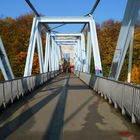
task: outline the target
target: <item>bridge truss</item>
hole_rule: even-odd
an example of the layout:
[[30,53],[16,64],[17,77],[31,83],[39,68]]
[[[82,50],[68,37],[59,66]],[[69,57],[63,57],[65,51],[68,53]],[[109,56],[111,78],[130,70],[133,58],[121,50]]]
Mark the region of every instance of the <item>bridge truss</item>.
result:
[[[111,103],[113,101],[115,108],[120,107],[122,110],[122,114],[128,113],[132,119],[132,123],[135,123],[138,119],[140,122],[140,101],[139,103],[140,95],[140,87],[116,81],[119,77],[126,53],[130,44],[129,72],[131,71],[132,57],[133,44],[134,32],[134,28],[139,11],[140,1],[136,0],[128,0],[128,1],[123,21],[114,56],[109,76],[110,79],[102,77],[102,68],[101,63],[95,22],[90,14],[86,16],[80,17],[40,17],[38,16],[33,19],[32,29],[30,39],[28,51],[25,68],[24,74],[23,78],[14,79],[14,75],[13,75],[1,38],[0,41],[0,67],[3,73],[5,79],[10,81],[0,82],[0,105],[5,107],[9,102],[13,103],[13,101],[39,87],[43,84],[48,80],[58,75],[59,73],[59,67],[60,61],[62,57],[61,45],[74,45],[74,54],[75,74],[79,77],[92,88]],[[40,23],[49,23],[58,24],[56,23],[68,24],[72,24],[74,23],[79,24],[83,23],[84,25],[88,24],[88,32],[87,36],[82,32],[78,33],[62,34],[55,34],[49,31],[46,31],[46,37],[45,56],[43,53],[42,43],[41,36],[41,30],[39,27]],[[37,41],[37,47],[39,59],[40,75],[31,76],[32,72],[33,60],[35,49],[36,43]],[[90,75],[90,66],[92,51],[93,51],[94,64],[95,70],[95,75]],[[129,82],[130,80],[130,74],[129,76]]]
[[130,72],[131,74],[132,57],[133,46],[134,34],[134,28],[138,17],[140,6],[140,1],[138,0],[128,0],[125,12],[123,19],[119,36],[113,59],[112,64],[110,71],[109,78],[116,80],[118,80],[120,74],[124,61],[127,51],[130,45],[130,49],[129,53],[130,53],[129,57],[129,61],[128,78],[128,82],[130,82],[130,76],[131,78]]
[[[95,75],[103,75],[98,42],[95,21],[91,15],[99,2],[98,0],[89,14],[81,17],[41,17],[35,10],[36,16],[33,20],[29,46],[24,73],[24,77],[27,76],[31,76],[32,72],[33,61],[36,43],[37,41],[37,45],[38,55],[39,59],[40,73],[57,70],[59,69],[60,60],[62,59],[62,56],[60,48],[61,45],[73,45],[74,47],[75,61],[74,59],[75,69],[84,72],[90,72],[91,54],[93,54],[95,71]],[[129,59],[128,78],[128,82],[132,81],[131,80],[132,55],[133,49],[134,29],[139,12],[140,5],[140,1],[136,0],[128,0],[120,32],[112,63],[109,75],[110,79],[118,80],[124,61],[128,49],[129,47]],[[46,39],[45,54],[44,56],[42,45],[40,24],[41,22],[46,28],[45,24],[61,24],[60,26],[67,24],[84,24],[84,26],[80,33],[76,33],[72,34],[73,33],[65,34],[67,33],[59,34],[55,34],[50,30],[46,30]],[[3,45],[2,40],[0,40],[0,67],[4,76],[5,80],[14,79],[14,76]],[[85,25],[88,25],[87,37],[83,32]],[[63,39],[69,36],[73,40],[67,39],[69,40]],[[64,38],[61,40],[57,38],[63,37]],[[32,7],[31,3],[29,3]]]
[[[95,74],[98,75],[102,75],[102,69],[98,42],[95,22],[91,16],[89,15],[90,16],[82,17],[35,17],[33,21],[32,29],[30,39],[29,47],[27,56],[25,69],[24,76],[30,76],[32,71],[33,59],[35,48],[35,44],[37,40],[37,46],[39,59],[40,73],[47,72],[48,70],[51,71],[58,70],[59,68],[59,61],[61,58],[60,49],[59,45],[60,45],[60,40],[58,45],[58,40],[53,39],[55,35],[52,36],[50,32],[46,32],[46,42],[45,53],[45,57],[43,58],[42,44],[41,37],[41,32],[39,28],[39,23],[58,24],[63,23],[72,24],[76,23],[77,24],[85,23],[89,25],[88,42],[87,54],[85,51],[85,37],[83,33],[80,33],[80,40],[78,37],[75,41],[76,41],[74,52],[75,50],[75,62],[78,61],[77,66],[76,64],[75,70],[77,70],[77,67],[81,67],[79,69],[80,71],[89,72],[91,57],[91,53],[93,48],[93,53],[95,70]],[[88,69],[84,68],[83,70],[82,65],[86,64],[87,68]],[[65,43],[63,42],[69,41],[70,43],[70,40],[61,40],[61,42]],[[73,37],[72,33],[70,36]],[[76,34],[78,35],[79,35],[79,33]]]

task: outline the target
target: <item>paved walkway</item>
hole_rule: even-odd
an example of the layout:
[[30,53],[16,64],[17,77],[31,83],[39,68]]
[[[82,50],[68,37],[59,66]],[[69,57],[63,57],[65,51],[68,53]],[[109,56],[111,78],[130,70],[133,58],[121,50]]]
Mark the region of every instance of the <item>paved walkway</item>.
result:
[[11,106],[5,110],[0,114],[0,140],[6,139],[7,140],[140,140],[140,127],[131,124],[129,118],[125,117],[121,115],[120,111],[116,110],[99,96],[97,95],[82,82],[74,75],[61,75],[56,78],[44,86],[37,91],[25,97]]

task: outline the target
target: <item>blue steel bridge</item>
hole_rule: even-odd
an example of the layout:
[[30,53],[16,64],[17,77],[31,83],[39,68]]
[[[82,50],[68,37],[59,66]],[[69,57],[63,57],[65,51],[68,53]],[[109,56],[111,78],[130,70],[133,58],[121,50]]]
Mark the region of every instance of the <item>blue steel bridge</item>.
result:
[[[33,20],[28,51],[23,78],[15,78],[13,73],[1,38],[0,41],[0,67],[5,80],[5,81],[0,82],[0,105],[1,109],[0,116],[0,139],[3,140],[31,139],[38,140],[140,140],[140,129],[139,125],[140,119],[140,87],[130,83],[132,60],[132,55],[134,35],[134,29],[139,12],[140,4],[140,0],[128,0],[119,35],[112,63],[108,77],[104,77],[102,67],[95,22],[92,16],[93,13],[100,1],[101,0],[97,0],[92,10],[87,15],[79,17],[54,17],[40,16],[30,1],[26,0],[27,3],[36,15]],[[61,68],[63,56],[61,48],[62,45],[68,46],[69,45],[73,46],[74,56],[74,73],[62,73]],[[83,24],[83,27],[79,33],[57,33],[50,29],[47,29],[45,24],[62,24],[58,26],[64,26],[67,24]],[[129,48],[129,57],[128,82],[126,83],[118,81],[126,53]],[[39,57],[40,75],[32,75],[33,58],[35,50],[36,42]],[[44,55],[43,53],[40,24],[44,25],[46,38],[45,53]],[[92,54],[94,59],[94,64],[95,74],[90,74],[90,67]],[[85,26],[87,29],[87,36],[85,36],[84,32]]]

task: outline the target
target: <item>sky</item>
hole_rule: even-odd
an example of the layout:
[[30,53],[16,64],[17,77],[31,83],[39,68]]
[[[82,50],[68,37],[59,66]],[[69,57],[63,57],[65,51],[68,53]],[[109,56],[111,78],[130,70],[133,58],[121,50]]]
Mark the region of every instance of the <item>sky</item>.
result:
[[[40,13],[47,16],[81,16],[87,14],[91,9],[96,0],[30,0],[37,10]],[[101,23],[106,20],[111,19],[117,20],[120,21],[122,20],[124,12],[126,5],[127,0],[101,0],[93,16],[94,18],[97,23]],[[24,0],[1,0],[0,9],[0,17],[3,18],[8,16],[11,17],[15,18],[19,16],[30,12],[31,10]]]

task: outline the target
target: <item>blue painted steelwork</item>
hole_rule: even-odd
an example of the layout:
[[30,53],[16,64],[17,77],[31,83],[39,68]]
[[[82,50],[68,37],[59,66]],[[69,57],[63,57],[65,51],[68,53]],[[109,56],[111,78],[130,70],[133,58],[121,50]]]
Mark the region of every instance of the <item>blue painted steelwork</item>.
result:
[[7,55],[5,50],[4,47],[1,37],[0,40],[0,68],[1,70],[5,80],[9,80],[14,79],[14,75],[11,68]]
[[[75,23],[78,24],[85,23],[89,24],[89,31],[91,43],[91,47],[93,47],[93,53],[95,68],[95,74],[98,75],[102,75],[102,69],[100,56],[98,42],[96,30],[96,26],[94,21],[90,14],[89,16],[83,17],[35,17],[33,23],[31,35],[30,39],[30,43],[28,51],[25,69],[24,76],[29,76],[31,75],[33,59],[33,56],[35,48],[35,42],[37,37],[38,52],[40,67],[40,72],[41,74],[44,70],[47,71],[48,69],[48,60],[49,62],[49,67],[50,71],[53,70],[58,70],[59,65],[59,61],[58,56],[60,56],[62,55],[57,53],[59,52],[60,53],[58,50],[60,44],[56,44],[58,43],[57,40],[54,39],[55,33],[52,38],[52,36],[48,37],[46,37],[46,43],[49,42],[46,45],[45,60],[43,58],[42,46],[41,41],[40,32],[38,27],[38,23],[64,23],[71,24]],[[85,72],[90,70],[87,70],[86,57],[89,57],[88,60],[88,65],[90,64],[89,62],[91,57],[87,56],[89,55],[85,54],[85,37],[83,33],[79,33],[76,35],[80,34],[80,38],[81,39],[77,38],[74,40],[72,40],[72,44],[75,41],[78,43],[74,46],[77,47],[75,55],[75,60],[76,58],[75,65],[76,69],[78,68],[79,71],[83,71]],[[66,43],[67,42],[70,42],[70,40],[66,40],[64,38],[62,41],[64,44],[64,39]],[[91,54],[91,49],[88,49],[89,53]],[[47,36],[51,35],[50,34],[48,31]],[[49,54],[49,58],[48,56]],[[44,60],[44,64],[43,62]]]
[[110,71],[109,78],[116,80],[118,80],[122,67],[123,63],[124,63],[124,59],[130,43],[131,42],[131,38],[133,38],[132,36],[136,21],[138,16],[140,5],[140,1],[138,0],[128,0],[124,16],[122,23],[122,24],[118,40],[114,55],[113,62],[112,60],[112,65]]

